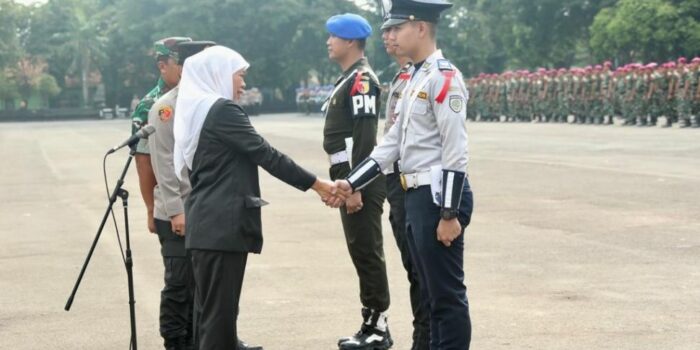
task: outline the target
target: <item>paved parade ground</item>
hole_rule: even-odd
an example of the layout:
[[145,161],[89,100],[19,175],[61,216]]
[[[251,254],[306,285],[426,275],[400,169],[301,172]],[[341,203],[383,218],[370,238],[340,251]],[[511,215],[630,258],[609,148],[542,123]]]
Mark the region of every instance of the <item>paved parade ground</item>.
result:
[[[473,349],[700,349],[700,130],[549,124],[470,123],[470,177],[475,196],[475,213],[467,233],[466,268],[473,324]],[[106,206],[101,164],[103,152],[129,135],[129,120],[0,124],[0,349],[128,349],[129,331],[126,277],[113,227],[110,223],[99,243],[71,312],[62,311]],[[357,278],[348,255],[337,211],[325,208],[312,191],[304,194],[262,173],[262,197],[272,204],[263,209],[264,253],[249,259],[239,324],[241,338],[271,350],[323,350],[336,348],[336,338],[356,332],[360,324]],[[162,349],[158,328],[159,294],[163,284],[163,268],[156,236],[147,232],[144,206],[139,194],[136,173],[132,167],[125,186],[131,193],[131,217],[139,348]],[[321,148],[322,118],[292,115],[254,117],[253,124],[272,144],[317,174],[327,176],[327,161]],[[386,206],[384,220],[385,248],[392,299],[388,322],[396,342],[394,349],[408,350],[411,330],[408,285],[388,222]],[[124,149],[108,158],[110,186],[114,183],[128,153]]]

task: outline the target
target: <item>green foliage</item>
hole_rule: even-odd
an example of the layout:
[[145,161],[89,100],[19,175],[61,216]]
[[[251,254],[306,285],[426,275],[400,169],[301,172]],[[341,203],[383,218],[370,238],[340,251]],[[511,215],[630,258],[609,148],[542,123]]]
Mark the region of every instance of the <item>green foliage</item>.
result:
[[665,0],[621,0],[613,7],[604,9],[597,15],[591,28],[592,35],[591,46],[598,58],[614,58],[621,62],[634,61],[661,61],[670,60],[683,55],[692,55],[700,53],[700,23],[697,18],[700,11],[700,5],[690,1],[673,3]]
[[58,85],[56,79],[52,76],[48,74],[42,74],[39,79],[36,85],[36,91],[42,96],[47,98],[49,97],[53,97],[57,95],[61,92],[61,88]]
[[0,79],[0,100],[11,100],[16,99],[20,97],[19,91],[15,80],[10,78],[7,74],[2,78],[4,79]]
[[[82,105],[90,102],[88,83],[91,77],[101,75],[106,90],[107,104],[127,104],[134,95],[141,95],[155,84],[158,74],[152,52],[153,41],[170,36],[189,36],[196,40],[212,40],[239,50],[251,63],[249,85],[278,91],[290,99],[294,88],[314,75],[324,83],[333,82],[339,68],[327,59],[325,21],[332,15],[347,12],[361,13],[370,21],[375,31],[367,46],[367,55],[382,80],[388,79],[396,69],[384,51],[378,29],[382,21],[375,0],[196,0],[48,0],[44,5],[20,5],[10,0],[0,0],[0,69],[11,67],[24,58],[44,60],[47,64],[46,73],[54,77],[56,90],[47,79],[41,94],[49,96],[62,89],[61,98],[82,94]],[[515,69],[593,64],[607,59],[618,62],[672,59],[684,55],[690,57],[700,54],[700,0],[453,0],[455,5],[441,22],[438,31],[438,44],[465,76]],[[5,76],[0,85],[0,97],[15,94],[21,89]],[[66,84],[66,80],[80,82],[81,92]]]
[[20,31],[21,25],[26,19],[24,7],[15,3],[11,0],[0,0],[0,69],[14,64],[20,58]]

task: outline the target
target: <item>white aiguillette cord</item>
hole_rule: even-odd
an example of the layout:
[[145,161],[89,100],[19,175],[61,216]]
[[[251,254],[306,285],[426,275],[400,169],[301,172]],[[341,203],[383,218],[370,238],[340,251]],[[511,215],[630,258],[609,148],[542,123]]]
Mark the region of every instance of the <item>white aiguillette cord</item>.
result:
[[322,108],[322,110],[324,113],[324,117],[327,116],[328,108],[328,106],[332,98],[345,83],[358,72],[357,68],[356,70],[352,71],[348,76],[338,83],[332,91],[331,93],[326,100]]

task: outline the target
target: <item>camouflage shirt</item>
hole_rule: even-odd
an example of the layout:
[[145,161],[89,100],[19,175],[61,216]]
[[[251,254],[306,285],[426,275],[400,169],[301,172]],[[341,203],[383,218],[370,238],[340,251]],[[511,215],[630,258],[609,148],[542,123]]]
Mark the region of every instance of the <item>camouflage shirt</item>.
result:
[[[132,135],[138,131],[142,127],[148,124],[148,115],[150,110],[153,105],[166,91],[165,83],[160,77],[155,87],[142,98],[136,107],[132,115]],[[147,139],[141,139],[136,147],[136,153],[143,154],[150,154]]]

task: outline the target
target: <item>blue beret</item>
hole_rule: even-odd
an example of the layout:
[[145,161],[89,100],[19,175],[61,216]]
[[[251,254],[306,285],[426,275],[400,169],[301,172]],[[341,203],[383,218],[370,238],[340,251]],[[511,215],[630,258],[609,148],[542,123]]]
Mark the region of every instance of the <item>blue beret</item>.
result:
[[349,40],[365,39],[372,34],[372,28],[366,19],[356,14],[346,13],[347,14],[337,15],[329,18],[326,23],[326,27],[329,33],[337,37]]

